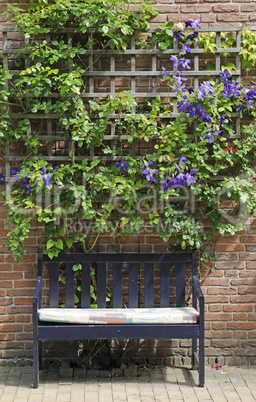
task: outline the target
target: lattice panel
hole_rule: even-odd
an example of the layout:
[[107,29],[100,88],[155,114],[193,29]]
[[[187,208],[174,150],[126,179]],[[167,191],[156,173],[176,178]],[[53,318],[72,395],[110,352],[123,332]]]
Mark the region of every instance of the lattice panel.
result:
[[[166,81],[162,81],[162,67],[168,67],[168,75],[173,75],[171,56],[179,53],[178,42],[174,40],[173,49],[160,50],[154,42],[158,30],[152,30],[147,33],[138,33],[131,38],[130,43],[126,51],[94,49],[86,49],[87,38],[79,35],[71,29],[65,29],[60,33],[52,32],[43,37],[49,44],[55,39],[62,40],[71,48],[73,43],[79,43],[83,49],[77,56],[81,64],[88,67],[83,75],[84,81],[84,89],[81,95],[85,106],[93,119],[89,103],[90,99],[99,100],[109,95],[113,97],[123,90],[127,90],[135,97],[139,107],[131,109],[130,113],[147,113],[145,106],[148,99],[153,103],[156,96],[160,96],[163,103],[168,103],[168,98],[175,98],[176,94],[170,89]],[[210,53],[206,55],[204,50],[196,44],[191,52],[191,70],[182,70],[182,75],[189,79],[187,84],[197,89],[200,83],[208,78],[219,79],[220,68],[225,62],[224,53],[230,53],[229,59],[236,65],[236,70],[233,74],[239,83],[241,74],[239,58],[241,34],[240,28],[204,28],[193,31],[203,33],[216,32],[216,49],[214,54]],[[70,161],[71,149],[70,141],[63,134],[58,123],[60,116],[56,114],[39,112],[31,113],[30,108],[33,103],[33,98],[27,105],[28,113],[19,113],[16,107],[10,106],[11,117],[16,125],[20,119],[28,118],[30,123],[27,135],[37,131],[41,142],[46,144],[38,157],[57,164]],[[28,50],[24,50],[17,60],[14,56],[19,47],[13,49],[13,36],[16,28],[3,28],[3,62],[4,68],[9,68],[15,77],[21,72],[21,68],[27,68],[34,62],[30,59]],[[6,169],[6,175],[10,173],[10,166],[21,162],[27,155],[27,150],[23,143],[17,142],[7,146],[5,151]],[[120,115],[114,114],[107,117],[113,122],[106,129],[104,140],[111,146],[121,144],[129,137],[117,131],[117,119],[125,119],[126,113]],[[99,148],[92,146],[89,150],[78,148],[76,152],[76,160],[80,160],[86,157],[90,159],[97,158],[108,159]],[[221,48],[221,36],[222,32],[233,32],[237,38],[233,48]],[[142,150],[142,146],[134,144],[124,150],[135,157],[140,157]],[[233,120],[237,137],[240,133],[240,122],[239,113],[232,113]],[[147,42],[147,46],[141,48],[136,43],[138,35],[143,35]],[[162,117],[166,119],[176,118],[178,114],[176,106],[174,106],[171,114]],[[204,66],[209,61],[215,66],[215,70],[205,71]],[[50,93],[46,99],[58,98],[59,93]],[[6,81],[6,90],[10,84]]]

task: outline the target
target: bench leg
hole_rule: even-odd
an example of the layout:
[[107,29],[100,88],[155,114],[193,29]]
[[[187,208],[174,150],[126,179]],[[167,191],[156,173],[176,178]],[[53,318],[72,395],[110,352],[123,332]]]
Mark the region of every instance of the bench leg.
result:
[[195,355],[197,354],[197,338],[192,338],[192,370],[193,370],[197,369],[196,364],[196,359]]
[[199,341],[199,385],[200,387],[204,387],[205,383],[205,351],[204,338],[204,334],[203,332],[200,336]]
[[42,368],[42,341],[38,341],[39,353],[39,370],[42,370],[43,366]]
[[35,340],[33,342],[33,388],[38,388],[39,380],[39,347],[38,342],[39,341]]

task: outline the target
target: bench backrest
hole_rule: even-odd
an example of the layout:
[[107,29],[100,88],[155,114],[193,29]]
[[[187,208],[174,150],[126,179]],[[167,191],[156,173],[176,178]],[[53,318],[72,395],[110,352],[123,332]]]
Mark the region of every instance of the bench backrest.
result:
[[191,252],[173,253],[132,253],[128,254],[124,253],[62,253],[56,258],[50,259],[39,250],[38,255],[38,275],[42,275],[42,270],[43,262],[49,262],[49,305],[53,308],[59,307],[59,281],[60,265],[64,265],[66,278],[65,289],[65,306],[68,308],[74,308],[75,280],[73,265],[79,263],[82,265],[81,274],[81,308],[90,308],[91,300],[90,294],[91,276],[91,269],[92,263],[96,270],[97,286],[97,304],[98,308],[106,308],[107,280],[107,268],[108,264],[112,264],[113,286],[112,290],[113,308],[119,308],[123,307],[122,303],[123,279],[123,263],[128,270],[128,307],[133,308],[138,307],[139,301],[139,269],[143,268],[144,274],[144,307],[149,308],[154,307],[154,276],[155,264],[159,266],[160,280],[160,307],[170,307],[170,275],[171,267],[175,266],[176,276],[176,307],[185,307],[185,292],[186,284],[185,269],[187,264],[190,264],[193,275],[197,275],[197,255],[196,251]]

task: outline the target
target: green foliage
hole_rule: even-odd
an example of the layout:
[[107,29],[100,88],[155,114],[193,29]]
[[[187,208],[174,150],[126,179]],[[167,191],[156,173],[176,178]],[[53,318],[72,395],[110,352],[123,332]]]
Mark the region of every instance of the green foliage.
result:
[[[83,75],[99,58],[92,51],[89,63],[85,63],[82,54],[92,47],[125,49],[135,29],[149,30],[149,19],[158,13],[148,2],[110,1],[72,0],[56,1],[48,4],[46,0],[30,1],[28,13],[15,6],[10,6],[14,20],[29,40],[27,47],[31,64],[15,77],[6,69],[0,69],[0,105],[1,109],[0,140],[2,146],[15,140],[23,140],[29,150],[11,184],[11,196],[5,197],[9,210],[7,223],[10,229],[7,242],[18,262],[25,254],[25,240],[29,236],[31,220],[35,219],[43,226],[46,239],[45,252],[51,259],[62,251],[70,252],[82,249],[85,253],[92,250],[100,234],[105,232],[123,237],[138,234],[146,228],[159,235],[166,243],[172,236],[180,249],[201,248],[205,242],[211,243],[214,237],[232,234],[242,229],[244,216],[250,216],[255,206],[255,191],[252,181],[256,178],[252,163],[256,155],[255,128],[252,124],[244,127],[241,138],[231,140],[235,130],[230,120],[237,106],[238,98],[222,96],[224,85],[211,80],[209,84],[216,95],[213,102],[198,97],[198,92],[187,93],[187,98],[191,104],[197,103],[211,118],[211,124],[195,115],[189,117],[183,111],[178,118],[167,118],[172,112],[172,101],[165,105],[158,96],[153,103],[149,100],[142,107],[128,91],[89,102],[90,112],[86,109],[82,95],[85,90]],[[58,128],[72,143],[70,161],[54,169],[44,159],[46,144],[41,143],[38,133],[27,134],[29,119],[23,119],[15,126],[9,117],[9,108],[12,104],[21,113],[43,115],[50,113],[58,115]],[[155,43],[163,51],[173,46],[173,22],[168,22],[157,32]],[[177,171],[186,176],[192,169],[196,169],[195,180],[190,182],[188,186],[174,186],[164,191],[164,180],[171,175],[177,176]],[[69,47],[60,35],[64,28],[72,28],[87,39]],[[253,55],[253,37],[249,31],[243,32],[243,58],[249,61],[249,51]],[[115,116],[114,125],[121,140],[110,147],[104,140],[104,135],[111,133],[111,114]],[[208,140],[209,128],[217,130],[222,115],[226,115],[225,126],[225,135],[214,138],[211,144]],[[77,150],[84,151],[86,155],[93,146],[101,148],[102,156],[92,161],[87,157],[76,159]],[[204,46],[206,50],[214,52],[214,33],[207,36],[199,34],[199,46]],[[132,158],[131,148],[138,146],[139,141],[147,144],[145,155]],[[54,39],[50,42],[41,36],[54,27]],[[222,46],[233,46],[232,35],[222,38]],[[167,77],[165,84],[174,89],[173,80]],[[147,35],[137,42],[147,47]],[[212,225],[212,234],[204,230],[204,225]],[[244,110],[252,117],[255,113],[252,107]],[[9,90],[4,89],[6,78],[11,82]],[[178,103],[182,101],[183,92],[177,92]],[[147,179],[145,171],[148,167],[151,177]],[[91,288],[91,296],[94,300],[95,287]],[[75,271],[78,279],[80,267],[76,266]],[[254,63],[252,55],[249,67]],[[111,161],[105,160],[104,156],[110,157]],[[185,158],[185,163],[180,162],[181,157]],[[19,54],[14,62],[19,63]],[[185,44],[188,33],[184,34]]]
[[242,37],[241,42],[242,48],[240,53],[242,60],[242,66],[243,68],[247,68],[249,70],[256,65],[256,31],[252,31],[251,29],[247,28],[245,28],[242,33]]
[[[242,63],[242,67],[249,70],[256,66],[256,31],[249,29],[251,28],[246,28],[242,30],[241,41],[241,48],[240,55]],[[217,48],[216,43],[216,33],[214,32],[205,34],[201,33],[199,35],[199,46],[204,48],[206,52],[214,53]],[[236,46],[236,39],[235,34],[231,33],[221,33],[221,44],[220,44],[222,48],[232,48]],[[229,54],[228,52],[223,54],[227,57]]]

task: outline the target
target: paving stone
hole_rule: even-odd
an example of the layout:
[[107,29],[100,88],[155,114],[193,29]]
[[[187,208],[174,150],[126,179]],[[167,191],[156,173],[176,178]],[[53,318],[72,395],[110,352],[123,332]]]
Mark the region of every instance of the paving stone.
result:
[[[111,377],[101,378],[98,370],[89,370],[94,377],[85,378],[84,372],[77,373],[77,377],[71,377],[65,378],[59,377],[59,369],[50,369],[40,372],[40,384],[38,389],[31,388],[32,378],[32,368],[0,368],[0,402],[47,402],[75,402],[80,401],[97,402],[150,402],[181,401],[190,402],[197,401],[230,402],[234,401],[251,402],[256,401],[256,366],[239,368],[227,367],[220,372],[206,366],[206,384],[204,388],[198,388],[198,373],[182,368],[162,367],[146,371],[139,377],[114,377],[111,371]],[[127,368],[134,370],[134,366]]]
[[73,368],[69,367],[61,367],[59,370],[59,374],[61,378],[72,378],[73,376]]

